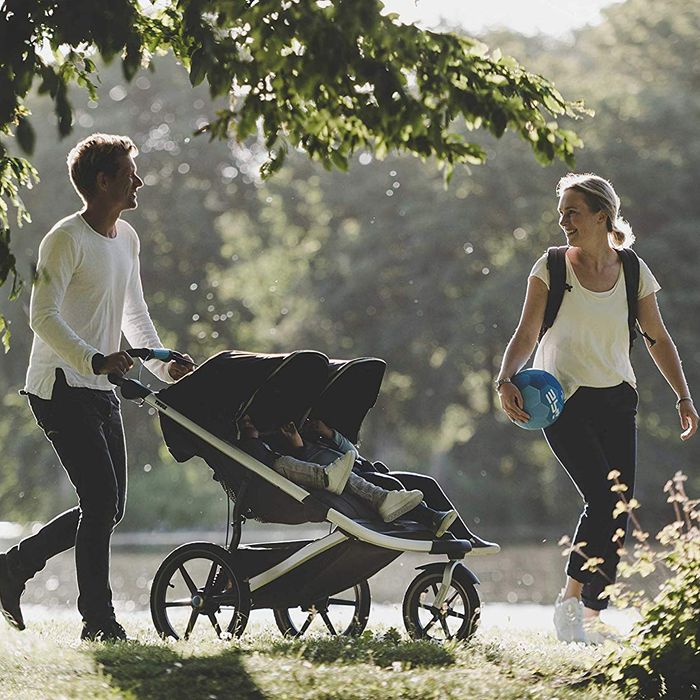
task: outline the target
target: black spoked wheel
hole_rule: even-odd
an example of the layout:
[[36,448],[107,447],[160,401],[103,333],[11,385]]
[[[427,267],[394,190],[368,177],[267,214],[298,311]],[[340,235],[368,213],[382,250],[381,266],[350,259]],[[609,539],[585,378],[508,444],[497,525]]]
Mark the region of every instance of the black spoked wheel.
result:
[[338,594],[317,601],[310,606],[291,609],[274,609],[275,622],[284,636],[300,637],[307,633],[319,633],[331,635],[358,636],[362,633],[367,625],[371,603],[370,589],[366,580]]
[[247,623],[250,610],[250,594],[247,584],[236,575],[231,566],[229,551],[211,543],[191,543],[182,546],[170,553],[158,569],[151,588],[151,614],[156,629],[161,636],[187,640],[195,630],[213,630],[218,637],[223,639],[241,635]]
[[465,569],[459,565],[454,571],[450,587],[444,602],[440,607],[435,607],[435,601],[442,584],[443,567],[439,566],[422,571],[412,582],[407,590],[403,604],[403,618],[408,633],[414,639],[428,639],[436,641],[455,639],[464,640],[473,635],[478,626],[480,614],[480,600],[474,585]]

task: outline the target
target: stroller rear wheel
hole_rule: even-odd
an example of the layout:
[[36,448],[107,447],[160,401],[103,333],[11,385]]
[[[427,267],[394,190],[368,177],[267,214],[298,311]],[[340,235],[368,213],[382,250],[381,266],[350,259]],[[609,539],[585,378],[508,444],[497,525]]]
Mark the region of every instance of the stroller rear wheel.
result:
[[405,595],[403,605],[403,615],[405,626],[411,638],[438,641],[453,639],[468,639],[477,630],[480,614],[480,600],[472,579],[466,569],[460,565],[455,568],[447,595],[443,604],[438,609],[434,603],[442,584],[444,565],[431,565],[419,574],[411,583]]
[[250,593],[247,584],[238,577],[231,566],[230,554],[227,550],[211,543],[202,542],[183,545],[169,554],[160,566],[154,578],[151,590],[151,614],[156,629],[161,636],[188,640],[200,618],[207,621],[219,638],[229,638],[242,635],[247,623],[250,610]]
[[286,636],[301,637],[308,631],[325,633],[334,636],[359,636],[367,625],[371,603],[369,583],[365,580],[342,592],[316,601],[311,605],[292,609],[274,609],[275,621],[281,633]]

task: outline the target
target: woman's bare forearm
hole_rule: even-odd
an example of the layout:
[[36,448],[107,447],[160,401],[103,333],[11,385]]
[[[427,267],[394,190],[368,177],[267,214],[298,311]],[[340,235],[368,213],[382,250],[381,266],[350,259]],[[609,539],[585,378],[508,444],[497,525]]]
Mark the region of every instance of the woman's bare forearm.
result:
[[513,336],[506,347],[501,366],[497,379],[510,378],[520,370],[525,365],[532,354],[537,341],[518,330]]
[[682,363],[676,347],[672,339],[668,333],[663,333],[657,339],[655,344],[647,349],[660,372],[676,394],[679,399],[691,396],[690,391],[682,367]]

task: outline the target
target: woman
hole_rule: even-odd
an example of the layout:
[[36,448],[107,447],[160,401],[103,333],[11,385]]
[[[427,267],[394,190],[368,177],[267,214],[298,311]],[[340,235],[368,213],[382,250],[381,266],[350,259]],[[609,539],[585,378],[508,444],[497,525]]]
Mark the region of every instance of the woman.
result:
[[[544,432],[549,445],[583,497],[584,505],[566,570],[567,581],[555,604],[554,622],[559,640],[597,642],[612,634],[599,620],[599,613],[609,604],[603,589],[615,580],[620,540],[612,542],[617,529],[626,530],[627,513],[612,518],[617,496],[610,491],[609,472],[615,468],[632,496],[636,463],[636,382],[629,355],[629,332],[624,274],[617,250],[630,247],[635,239],[629,224],[619,216],[620,200],[610,183],[597,175],[568,174],[558,182],[559,222],[569,245],[565,255],[567,291],[554,323],[540,340],[533,365],[552,373],[563,385],[566,402],[561,417]],[[507,347],[496,385],[502,408],[511,420],[528,421],[520,392],[509,379],[525,365],[536,344],[545,313],[549,284],[546,253],[535,263],[528,280],[527,292],[519,324]],[[689,439],[697,430],[698,418],[675,346],[661,318],[655,295],[660,287],[645,263],[641,259],[637,317],[643,333],[657,342],[647,345],[650,355],[676,395],[683,440]],[[599,562],[591,571],[586,565],[586,561]]]

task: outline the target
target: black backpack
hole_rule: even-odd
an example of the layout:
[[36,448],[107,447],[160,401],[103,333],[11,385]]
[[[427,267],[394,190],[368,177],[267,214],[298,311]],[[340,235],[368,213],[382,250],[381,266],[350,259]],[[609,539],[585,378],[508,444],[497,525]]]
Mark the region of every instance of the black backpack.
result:
[[[547,267],[549,271],[550,282],[543,323],[539,335],[540,341],[547,330],[552,327],[562,303],[565,291],[572,291],[572,286],[566,283],[566,265],[565,256],[568,246],[547,248]],[[628,324],[631,350],[637,334],[638,323],[637,318],[638,292],[640,273],[639,259],[635,252],[629,248],[616,250],[621,261],[624,273],[628,311]],[[650,337],[639,328],[640,333],[644,336],[650,347],[657,342]]]

